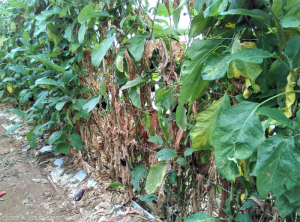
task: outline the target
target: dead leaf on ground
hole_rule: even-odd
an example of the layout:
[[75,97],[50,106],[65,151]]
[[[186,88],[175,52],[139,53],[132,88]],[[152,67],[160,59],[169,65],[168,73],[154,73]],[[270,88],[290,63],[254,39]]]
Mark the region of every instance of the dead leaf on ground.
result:
[[49,181],[45,179],[30,179],[33,181],[37,183],[40,183],[45,184],[49,183]]

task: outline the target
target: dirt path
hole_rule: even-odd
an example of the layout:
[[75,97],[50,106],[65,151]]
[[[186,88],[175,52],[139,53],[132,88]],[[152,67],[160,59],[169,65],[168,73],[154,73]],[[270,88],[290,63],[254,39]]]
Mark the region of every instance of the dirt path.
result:
[[[7,192],[4,196],[0,197],[0,222],[11,221],[9,222],[28,221],[57,221],[62,222],[69,221],[73,222],[90,221],[104,222],[147,221],[160,221],[158,220],[149,220],[144,210],[139,209],[128,200],[128,193],[124,187],[119,187],[115,189],[106,189],[113,182],[109,177],[109,170],[102,172],[102,176],[98,175],[93,167],[85,162],[81,156],[55,156],[51,153],[43,153],[37,156],[35,155],[41,147],[45,147],[45,139],[36,141],[38,145],[36,149],[30,149],[26,136],[31,127],[25,125],[14,132],[7,134],[5,133],[9,126],[20,123],[22,120],[8,110],[12,106],[9,104],[0,104],[0,192]],[[86,189],[84,196],[81,201],[74,201],[74,198],[80,189]],[[83,171],[85,174],[84,179],[78,180],[77,174]],[[58,159],[63,163],[62,168],[58,167],[55,163]],[[88,185],[91,179],[93,182],[93,186]]]
[[0,221],[66,221],[68,217],[66,214],[66,201],[59,197],[55,191],[39,170],[34,160],[29,158],[26,154],[26,150],[22,150],[20,144],[11,137],[5,134],[5,129],[0,125],[0,192],[4,191],[7,193],[0,200]]

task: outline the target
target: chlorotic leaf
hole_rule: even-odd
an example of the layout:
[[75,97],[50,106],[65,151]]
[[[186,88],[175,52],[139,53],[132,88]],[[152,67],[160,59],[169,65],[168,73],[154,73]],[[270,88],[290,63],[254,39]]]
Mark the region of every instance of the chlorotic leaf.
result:
[[164,177],[167,164],[168,163],[162,162],[161,162],[157,164],[152,166],[150,169],[150,171],[147,177],[145,191],[150,194],[154,192],[157,188],[157,187],[161,185],[162,182]]
[[125,185],[119,182],[115,181],[106,188],[116,188],[122,186],[123,186]]
[[224,55],[220,55],[212,54],[204,65],[202,70],[201,71],[202,78],[205,80],[214,80],[219,78],[223,78],[226,74],[228,67],[229,64],[228,63],[229,55],[225,54]]
[[211,105],[210,107],[203,111],[199,113],[196,117],[196,123],[192,129],[190,133],[190,134],[192,141],[192,148],[200,149],[202,150],[206,150],[212,148],[210,141],[211,134],[218,121],[219,116],[218,114],[222,108],[224,110],[225,109],[229,107],[230,107],[230,102],[229,98],[226,93],[225,96],[212,104]]

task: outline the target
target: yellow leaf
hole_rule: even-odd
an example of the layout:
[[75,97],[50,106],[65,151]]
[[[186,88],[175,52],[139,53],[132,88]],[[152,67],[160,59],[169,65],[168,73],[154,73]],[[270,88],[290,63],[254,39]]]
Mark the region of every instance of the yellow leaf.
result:
[[116,62],[117,69],[121,72],[125,71],[124,70],[123,65],[123,57],[119,55],[117,55]]
[[228,28],[233,28],[234,29],[236,25],[237,24],[233,24],[229,22],[225,24],[225,27]]
[[[286,116],[288,118],[292,116],[292,106],[295,101],[296,94],[294,93],[287,93],[286,96],[285,107],[285,111],[284,113]],[[287,78],[288,83],[285,88],[285,92],[292,91],[296,85],[296,80],[292,72],[290,72]]]
[[14,92],[14,88],[12,86],[8,85],[7,88],[7,89],[9,93],[13,93]]
[[14,31],[16,30],[16,24],[13,22],[11,22],[11,30]]
[[3,46],[4,42],[5,36],[2,36],[0,41],[0,45]]
[[244,200],[245,198],[245,193],[241,194],[241,200]]

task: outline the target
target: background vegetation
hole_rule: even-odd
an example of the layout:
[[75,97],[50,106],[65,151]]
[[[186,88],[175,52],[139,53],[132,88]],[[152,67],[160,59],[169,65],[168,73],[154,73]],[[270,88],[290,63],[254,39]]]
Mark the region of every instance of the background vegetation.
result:
[[[157,1],[152,9],[147,1],[137,0],[98,1],[94,0],[79,1],[59,0],[9,0],[1,3],[0,40],[0,75],[0,101],[12,101],[18,108],[10,110],[24,118],[24,124],[34,124],[27,138],[34,149],[37,139],[45,133],[51,134],[48,142],[56,154],[76,154],[76,150],[82,152],[84,159],[89,159],[91,154],[97,158],[97,169],[101,172],[103,161],[110,162],[110,176],[128,187],[128,201],[138,194],[143,201],[157,201],[161,213],[160,217],[171,221],[175,214],[178,221],[214,221],[214,217],[237,221],[263,221],[267,219],[277,221],[287,216],[293,220],[300,211],[300,180],[299,176],[300,160],[300,118],[298,103],[299,98],[300,44],[300,3],[296,0],[249,0],[245,1],[231,0],[191,0]],[[182,18],[189,23],[189,28],[183,30],[177,25]],[[10,128],[8,132],[17,129],[20,124]]]

